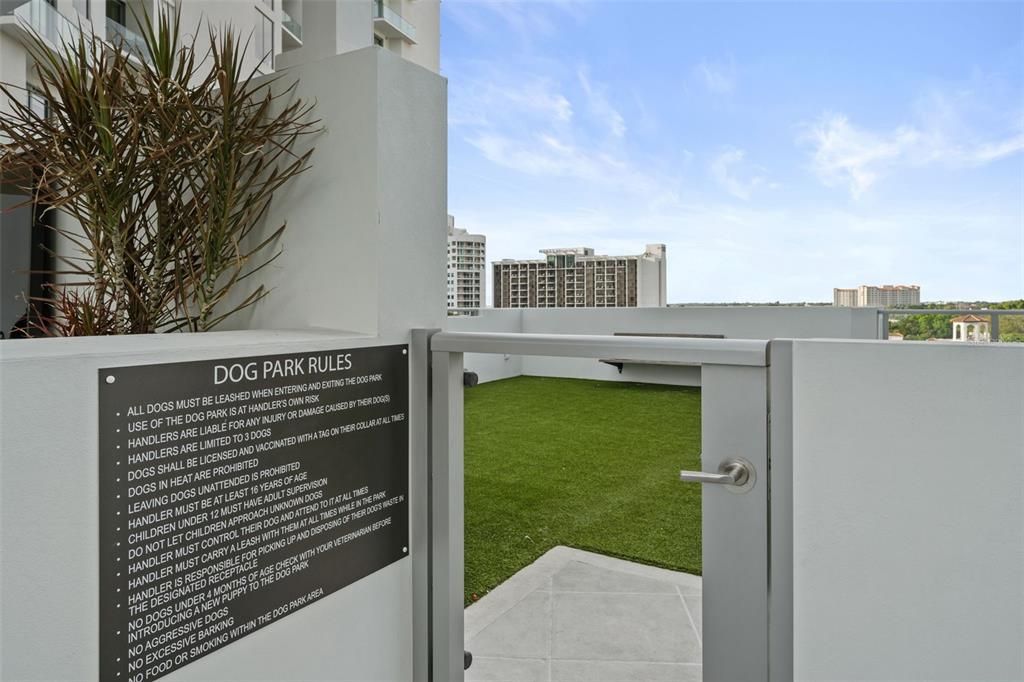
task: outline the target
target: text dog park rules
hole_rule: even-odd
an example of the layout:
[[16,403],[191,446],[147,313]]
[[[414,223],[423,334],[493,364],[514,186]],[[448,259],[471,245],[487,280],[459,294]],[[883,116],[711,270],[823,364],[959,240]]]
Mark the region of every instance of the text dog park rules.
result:
[[100,521],[100,679],[136,682],[155,679],[408,555],[408,359],[405,345],[346,350],[105,369],[99,371]]

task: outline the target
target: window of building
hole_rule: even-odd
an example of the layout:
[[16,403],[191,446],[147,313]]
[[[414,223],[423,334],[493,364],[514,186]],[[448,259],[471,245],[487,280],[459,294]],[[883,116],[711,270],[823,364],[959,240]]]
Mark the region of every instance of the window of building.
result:
[[27,103],[30,110],[41,119],[45,119],[50,117],[49,104],[42,91],[31,85],[27,88],[28,92]]
[[125,0],[106,0],[106,17],[111,20],[123,26],[127,24],[127,6]]
[[379,35],[375,34],[374,35],[374,44],[380,47],[384,47],[384,38]]

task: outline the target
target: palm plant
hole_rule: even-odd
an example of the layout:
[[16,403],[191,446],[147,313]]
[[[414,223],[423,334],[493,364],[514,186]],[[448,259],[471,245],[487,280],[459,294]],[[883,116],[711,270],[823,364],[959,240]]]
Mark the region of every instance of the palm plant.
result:
[[154,17],[140,16],[146,54],[81,31],[75,41],[55,46],[37,34],[28,41],[49,115],[43,116],[22,102],[13,89],[0,83],[0,92],[10,101],[10,112],[0,114],[0,165],[7,176],[19,178],[29,200],[68,214],[78,225],[55,227],[64,246],[53,251],[56,264],[46,295],[31,302],[39,309],[53,311],[36,319],[36,327],[54,335],[129,334],[179,330],[206,331],[270,293],[262,284],[242,298],[229,296],[237,285],[273,261],[280,254],[279,238],[287,225],[263,227],[275,191],[308,168],[312,149],[295,153],[297,140],[320,129],[311,116],[313,105],[295,96],[296,81],[287,86],[277,77],[264,77],[245,65],[247,45],[230,30],[209,33],[209,51],[199,55],[195,41],[182,38],[179,12],[167,9]]

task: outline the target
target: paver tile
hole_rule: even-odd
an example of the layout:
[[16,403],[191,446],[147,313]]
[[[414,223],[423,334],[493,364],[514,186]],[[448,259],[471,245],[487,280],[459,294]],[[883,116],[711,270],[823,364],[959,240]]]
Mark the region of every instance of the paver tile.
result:
[[465,677],[467,682],[548,682],[548,661],[536,659],[497,658],[475,657],[472,664]]
[[702,627],[702,596],[697,596],[687,595],[683,597],[692,617],[698,633],[702,639],[703,634]]
[[553,577],[553,590],[561,592],[592,592],[625,593],[677,594],[675,586],[669,583],[627,573],[594,566],[577,561],[571,561]]
[[553,593],[552,659],[558,659],[701,663],[701,646],[678,595],[591,594]]
[[700,682],[702,678],[702,669],[700,665],[667,663],[588,661],[564,661],[552,660],[551,682]]
[[546,591],[539,590],[530,594],[491,623],[469,642],[467,647],[475,656],[505,658],[530,658],[547,659],[550,654],[550,605],[551,595]]

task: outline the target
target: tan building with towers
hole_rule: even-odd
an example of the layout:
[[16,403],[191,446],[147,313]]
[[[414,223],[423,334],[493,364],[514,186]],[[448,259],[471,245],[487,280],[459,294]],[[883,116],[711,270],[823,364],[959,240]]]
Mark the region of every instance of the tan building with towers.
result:
[[880,286],[862,285],[856,288],[833,288],[833,307],[875,307],[880,308],[901,307],[919,305],[921,301],[920,294],[920,285],[884,285]]
[[543,249],[544,259],[530,260],[501,260],[493,263],[494,308],[599,307],[659,307],[667,305],[666,284],[666,250],[664,244],[648,244],[643,254],[623,256],[596,255],[594,249],[587,247]]

